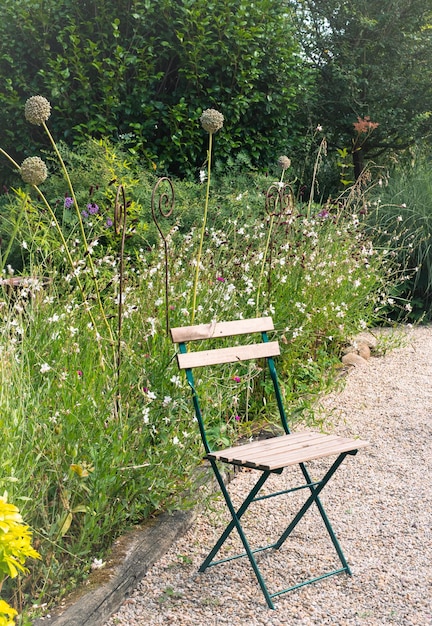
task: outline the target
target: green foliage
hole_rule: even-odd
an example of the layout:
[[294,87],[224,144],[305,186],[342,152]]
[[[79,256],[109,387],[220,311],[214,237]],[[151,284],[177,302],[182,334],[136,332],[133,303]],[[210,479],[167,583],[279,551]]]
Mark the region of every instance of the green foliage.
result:
[[[313,109],[314,119],[323,126],[330,146],[342,148],[350,146],[358,177],[364,160],[381,158],[416,143],[428,141],[431,131],[432,92],[431,83],[425,68],[429,66],[432,54],[431,26],[432,0],[387,0],[379,2],[371,0],[341,2],[330,0],[296,0],[291,3],[297,12],[302,41],[308,66],[312,65],[317,70],[316,99]],[[362,145],[360,150],[356,150],[356,138],[353,124],[368,115],[378,126]]]
[[161,171],[194,174],[205,159],[205,137],[197,122],[204,107],[213,106],[224,112],[226,122],[215,156],[219,164],[229,162],[241,165],[245,160],[254,165],[270,160],[281,147],[293,149],[300,137],[301,130],[297,113],[304,104],[311,72],[301,71],[289,11],[275,0],[260,0],[252,4],[243,0],[227,1],[165,1],[118,0],[108,3],[97,0],[79,4],[71,0],[4,0],[0,30],[0,73],[7,78],[0,92],[0,122],[6,145],[14,147],[13,157],[29,154],[41,137],[40,129],[34,128],[30,142],[21,114],[21,105],[27,97],[39,93],[55,102],[56,115],[52,125],[55,135],[71,145],[89,136],[123,138],[132,153],[140,155],[148,166],[153,162]]

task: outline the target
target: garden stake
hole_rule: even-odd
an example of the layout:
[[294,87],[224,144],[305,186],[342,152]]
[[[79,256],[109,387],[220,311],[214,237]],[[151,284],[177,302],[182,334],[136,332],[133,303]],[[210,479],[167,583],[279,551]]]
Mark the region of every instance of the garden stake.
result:
[[158,196],[158,210],[161,216],[168,219],[173,213],[175,202],[175,196],[173,184],[168,177],[162,177],[157,182],[153,189],[151,199],[151,209],[153,219],[163,241],[164,247],[165,271],[165,310],[166,332],[168,335],[169,331],[169,252],[167,239],[162,230],[158,222],[155,207],[155,203],[156,193],[159,192],[159,188],[163,183],[168,183],[169,190],[162,193]]

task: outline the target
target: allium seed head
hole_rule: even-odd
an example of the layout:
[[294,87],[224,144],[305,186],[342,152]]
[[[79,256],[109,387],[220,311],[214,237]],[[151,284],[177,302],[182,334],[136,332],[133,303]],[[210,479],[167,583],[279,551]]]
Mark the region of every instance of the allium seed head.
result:
[[206,109],[202,114],[200,118],[201,124],[204,130],[210,133],[214,133],[223,127],[224,117],[220,112],[214,109]]
[[44,182],[47,177],[48,173],[46,165],[43,160],[38,157],[27,157],[21,165],[20,171],[23,181],[32,185],[39,185]]
[[49,101],[42,96],[38,95],[29,98],[25,104],[25,116],[27,120],[31,123],[36,125],[40,125],[47,120],[50,116],[51,110],[51,106]]
[[280,156],[278,160],[278,165],[284,170],[288,169],[291,165],[291,161],[288,157],[283,155],[284,156]]

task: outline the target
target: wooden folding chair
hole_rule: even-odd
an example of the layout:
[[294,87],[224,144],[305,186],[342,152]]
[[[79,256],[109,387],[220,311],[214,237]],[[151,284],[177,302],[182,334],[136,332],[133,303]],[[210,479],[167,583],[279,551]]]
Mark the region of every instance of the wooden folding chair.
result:
[[[366,441],[306,431],[294,433],[290,432],[279,386],[273,357],[280,354],[279,342],[268,340],[267,332],[274,330],[272,319],[268,317],[253,319],[212,323],[171,329],[172,340],[180,347],[177,356],[179,368],[185,370],[187,380],[192,391],[192,399],[205,451],[205,457],[210,462],[232,518],[230,522],[200,567],[200,573],[214,565],[247,555],[269,607],[274,609],[273,598],[292,590],[342,572],[351,575],[351,571],[322,504],[319,495],[342,463],[347,455],[355,455],[359,448],[369,445]],[[282,425],[285,434],[268,439],[255,441],[226,449],[213,451],[210,447],[192,370],[224,363],[235,363],[252,359],[267,360]],[[312,505],[316,505],[341,563],[341,567],[274,593],[269,592],[253,554],[270,548],[279,549],[283,544]],[[241,519],[251,503],[262,499],[295,491],[306,488],[310,492],[306,500],[277,541],[265,547],[251,549],[241,524]],[[258,480],[239,508],[235,510],[217,462],[227,463],[260,471]],[[284,468],[298,464],[303,475],[302,484],[283,491],[257,496],[271,474],[281,474]],[[190,342],[250,334],[261,333],[261,342],[205,350],[190,352]],[[238,531],[245,553],[214,561],[215,557],[234,529]],[[305,464],[309,461],[332,456],[337,456],[321,480],[312,480]]]

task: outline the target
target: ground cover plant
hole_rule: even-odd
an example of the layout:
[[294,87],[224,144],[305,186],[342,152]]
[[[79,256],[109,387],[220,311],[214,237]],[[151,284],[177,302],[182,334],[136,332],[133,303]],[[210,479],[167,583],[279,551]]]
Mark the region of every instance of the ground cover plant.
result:
[[[52,149],[44,154],[48,166],[37,156],[18,164],[0,147],[0,152],[16,171],[16,185],[1,199],[2,271],[0,346],[0,433],[3,443],[0,464],[0,487],[21,510],[34,535],[34,545],[42,557],[19,582],[6,581],[2,593],[28,616],[41,605],[54,603],[93,568],[100,567],[114,538],[127,528],[171,507],[190,505],[185,496],[201,454],[186,383],[179,374],[166,326],[272,314],[284,348],[281,360],[282,386],[289,412],[296,419],[313,419],[313,398],[331,384],[343,341],[380,318],[388,289],[396,281],[391,255],[376,250],[365,232],[364,215],[365,193],[361,181],[334,202],[318,205],[309,198],[300,203],[290,160],[284,155],[277,164],[265,164],[274,177],[251,172],[213,183],[177,181],[177,207],[171,212],[172,186],[164,179],[152,198],[155,179],[106,142],[89,142],[86,149],[74,153],[58,147],[48,130],[49,103],[41,96],[26,105],[27,120],[38,123],[49,135]],[[201,374],[208,389],[207,410],[214,445],[224,445],[244,434],[250,435],[272,420],[272,407],[266,404],[266,383],[260,373],[239,367],[228,369],[222,380]],[[163,214],[157,217],[166,245],[151,220],[151,204],[157,215],[160,197]],[[216,129],[202,123],[209,135],[208,164]],[[210,167],[200,175],[209,182]],[[168,282],[164,262],[168,251]]]

